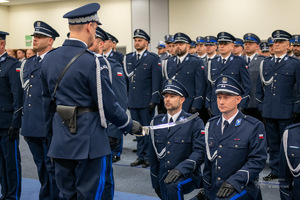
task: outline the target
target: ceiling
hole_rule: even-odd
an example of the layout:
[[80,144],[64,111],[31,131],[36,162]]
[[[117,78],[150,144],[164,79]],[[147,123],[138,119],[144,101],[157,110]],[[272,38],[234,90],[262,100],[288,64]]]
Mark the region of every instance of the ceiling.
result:
[[[5,3],[0,3],[0,7],[2,5],[10,6],[13,5],[28,4],[36,3],[49,2],[62,1],[60,0],[9,0],[9,2]],[[63,0],[65,1],[67,0]]]

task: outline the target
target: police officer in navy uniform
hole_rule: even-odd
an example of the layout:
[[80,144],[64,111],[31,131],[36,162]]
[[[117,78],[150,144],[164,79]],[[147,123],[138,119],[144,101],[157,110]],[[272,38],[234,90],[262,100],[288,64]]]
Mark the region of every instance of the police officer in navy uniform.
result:
[[272,37],[269,37],[267,41],[268,41],[270,56],[273,57],[274,55],[274,49],[273,48],[274,42]]
[[5,50],[6,40],[6,36],[10,34],[0,30],[0,164],[1,162],[0,171],[1,199],[19,199],[21,194],[21,170],[19,146],[19,130],[21,126],[21,120],[23,93],[21,84],[19,70],[20,72],[20,62],[16,59],[9,56]]
[[300,173],[299,167],[300,161],[299,151],[300,147],[300,124],[299,123],[288,126],[284,132],[282,139],[280,150],[279,171],[280,192],[280,196],[282,200],[287,200],[300,199],[300,181],[299,177]]
[[197,52],[196,45],[197,47],[196,42],[197,41],[192,40],[190,44],[190,47],[188,53],[189,51],[189,54],[196,56],[197,56],[196,50]]
[[[124,57],[124,71],[127,77],[129,86],[128,97],[128,106],[132,119],[139,121],[143,126],[149,125],[152,117],[153,117],[155,107],[160,101],[160,92],[162,80],[162,70],[160,58],[157,54],[152,53],[147,50],[147,47],[150,41],[150,37],[146,32],[141,29],[136,29],[134,32],[134,44],[136,51],[132,52],[128,54]],[[145,168],[149,166],[149,136],[143,137],[137,137],[137,154],[138,158],[133,162],[132,161],[131,166],[135,166],[140,165]]]
[[[204,161],[205,154],[204,145],[204,122],[198,117],[197,117],[185,123],[173,127],[160,129],[150,132],[152,144],[150,146],[150,171],[152,186],[159,197],[164,200],[183,199],[183,194],[187,194],[200,186],[202,180],[201,165]],[[181,121],[191,117],[191,114],[186,113],[182,108],[182,104],[189,94],[185,88],[179,81],[170,79],[164,82],[162,95],[164,95],[164,103],[168,113],[155,116],[151,124],[155,125]]]
[[218,56],[217,54],[217,50],[218,46],[217,39],[215,36],[206,36],[205,38],[205,42],[207,57],[205,64],[205,68],[206,74],[207,76],[207,67],[208,61],[212,60],[213,59]]
[[258,119],[262,121],[262,117],[259,111],[258,110],[256,98],[256,89],[257,79],[259,75],[259,69],[261,61],[266,57],[259,55],[257,52],[258,47],[259,49],[260,38],[256,35],[252,33],[248,33],[243,36],[244,49],[245,55],[245,59],[247,63],[248,69],[249,75],[250,73],[251,85],[250,98],[249,102],[248,107],[243,110],[243,114],[249,115]]
[[[63,18],[68,18],[70,33],[70,38],[65,40],[63,46],[52,51],[47,54],[42,62],[41,77],[43,88],[43,111],[45,116],[47,137],[51,138],[48,156],[54,159],[55,165],[55,175],[60,192],[59,199],[101,199],[105,185],[105,176],[107,169],[106,161],[111,152],[107,135],[107,121],[115,124],[124,133],[138,134],[142,128],[140,124],[131,120],[117,102],[116,98],[111,88],[111,84],[107,64],[104,59],[98,57],[92,52],[86,49],[92,45],[95,39],[95,33],[96,29],[100,23],[97,12],[101,6],[96,3],[90,3],[65,14]],[[64,74],[61,73],[66,70]]]
[[[275,53],[274,57],[267,58],[261,62],[260,73],[257,84],[257,91],[256,95],[258,103],[259,110],[262,111],[262,116],[266,121],[266,130],[269,150],[270,158],[269,167],[270,165],[271,170],[270,174],[263,179],[266,181],[277,179],[279,174],[279,158],[280,142],[285,128],[293,123],[293,116],[296,117],[300,111],[300,64],[297,59],[287,55],[287,50],[291,36],[288,32],[281,30],[277,30],[272,33],[272,37],[274,38],[274,43],[273,48]],[[294,92],[294,86],[296,84],[297,88],[296,95]]]
[[[164,37],[164,41],[166,44],[166,49],[168,54],[168,58],[169,57],[175,56],[172,54],[171,46],[173,46],[170,44],[173,44],[174,47],[174,39],[173,35],[165,35]],[[175,50],[175,47],[173,49]],[[174,50],[174,55],[175,53],[175,52]]]
[[[95,52],[98,57],[102,57],[108,64],[111,81],[112,85],[112,89],[116,96],[118,102],[124,111],[128,110],[127,109],[127,93],[126,82],[124,74],[122,65],[117,61],[111,58],[103,58],[103,49],[105,45],[105,41],[110,40],[108,34],[101,28],[97,26],[96,32],[96,36],[95,40],[93,44],[89,49],[94,52]],[[113,173],[112,162],[116,162],[120,160],[120,158],[122,151],[122,145],[123,141],[122,132],[114,124],[110,123],[108,125],[107,132],[109,140],[111,151],[111,156],[107,156],[106,164],[108,165],[106,172],[106,176],[105,187],[102,198],[100,198],[104,200],[108,199],[112,199],[114,195],[113,190],[114,192],[114,178]]]
[[117,51],[114,51],[113,48],[114,44],[117,40],[114,36],[108,33],[107,33],[109,40],[107,40],[105,41],[103,51],[104,57],[109,58],[115,59],[117,61],[123,66],[123,62],[124,56],[123,54]]
[[203,174],[203,180],[205,191],[205,196],[211,199],[262,199],[259,187],[256,184],[259,174],[263,169],[267,158],[265,132],[262,122],[250,116],[245,115],[238,110],[238,105],[241,101],[242,97],[245,92],[242,86],[232,77],[224,75],[219,77],[215,82],[218,107],[222,114],[210,119],[205,128],[206,159]]
[[199,111],[204,105],[204,98],[206,87],[206,80],[204,68],[204,64],[202,60],[188,53],[189,43],[190,45],[191,39],[186,34],[182,33],[176,33],[174,36],[176,47],[176,52],[177,56],[172,57],[166,60],[164,67],[164,79],[166,80],[171,79],[175,79],[182,83],[188,91],[189,95],[183,104],[183,110],[186,112],[194,113]]
[[291,44],[293,47],[293,53],[294,57],[298,58],[299,60],[300,56],[300,35],[292,35],[292,39],[290,40]]
[[208,65],[208,75],[207,77],[209,81],[206,94],[206,107],[209,108],[212,115],[215,116],[221,114],[217,106],[217,98],[215,92],[216,87],[215,82],[218,77],[222,75],[227,75],[232,77],[238,81],[242,86],[245,91],[242,97],[242,100],[239,106],[241,108],[246,108],[248,104],[249,99],[249,95],[251,88],[251,82],[250,77],[245,60],[239,56],[234,56],[231,52],[234,46],[233,42],[235,41],[235,37],[230,34],[226,32],[220,32],[217,37],[218,39],[220,56],[212,60]]
[[244,50],[244,44],[242,39],[238,38],[236,38],[235,42],[234,40],[234,45],[233,52],[232,50],[233,55],[242,57],[244,58],[243,54]]
[[269,49],[268,42],[262,41],[264,42],[262,42],[259,44],[261,52],[261,55],[265,57],[269,57],[270,55]]
[[52,48],[53,43],[56,37],[60,37],[56,30],[46,23],[42,21],[36,21],[34,24],[33,43],[33,47],[37,52],[38,54],[28,59],[22,69],[22,80],[24,92],[24,98],[21,133],[26,141],[33,156],[34,161],[37,167],[39,179],[41,186],[39,195],[39,199],[58,199],[58,189],[56,185],[54,165],[47,155],[49,147],[46,140],[45,125],[43,114],[42,95],[42,86],[40,80],[40,75],[42,63],[45,56]]
[[198,57],[202,59],[204,61],[202,62],[207,62],[206,53],[205,38],[201,36],[199,36],[196,38],[196,42],[197,46],[196,45],[197,53]]
[[169,57],[169,55],[166,50],[166,43],[162,41],[159,41],[156,47],[158,52],[158,56],[159,56],[161,60],[164,60]]

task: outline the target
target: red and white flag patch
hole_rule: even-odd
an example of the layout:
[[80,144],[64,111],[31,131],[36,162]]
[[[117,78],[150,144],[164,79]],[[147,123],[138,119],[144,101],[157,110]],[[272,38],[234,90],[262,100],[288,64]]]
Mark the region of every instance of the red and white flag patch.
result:
[[264,137],[264,135],[263,134],[259,134],[259,139],[263,139]]
[[205,134],[205,130],[201,130],[201,134],[204,135]]
[[117,72],[117,76],[122,76],[122,73],[121,72]]
[[16,68],[16,72],[20,72],[20,68]]
[[159,66],[161,66],[161,63],[158,63]]

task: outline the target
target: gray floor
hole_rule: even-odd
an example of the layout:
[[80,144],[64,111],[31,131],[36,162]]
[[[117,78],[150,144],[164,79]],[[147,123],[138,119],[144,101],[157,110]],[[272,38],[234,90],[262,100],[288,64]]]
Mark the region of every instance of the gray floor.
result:
[[[124,137],[124,144],[123,153],[120,161],[113,165],[114,170],[115,184],[115,190],[117,191],[138,194],[155,197],[156,196],[151,186],[151,184],[149,172],[149,168],[145,169],[140,167],[130,167],[130,163],[136,159],[135,153],[132,153],[132,149],[136,147],[136,142],[132,142],[133,136],[127,135],[129,136]],[[37,179],[37,175],[36,168],[33,162],[32,156],[25,141],[21,137],[20,143],[20,147],[22,163],[22,169],[23,177]],[[262,190],[263,199],[268,200],[279,200],[278,182],[264,182],[260,181],[260,186]],[[260,179],[269,173],[269,169],[266,167],[260,175]],[[191,194],[185,195],[185,199],[189,199],[198,193],[194,190]]]

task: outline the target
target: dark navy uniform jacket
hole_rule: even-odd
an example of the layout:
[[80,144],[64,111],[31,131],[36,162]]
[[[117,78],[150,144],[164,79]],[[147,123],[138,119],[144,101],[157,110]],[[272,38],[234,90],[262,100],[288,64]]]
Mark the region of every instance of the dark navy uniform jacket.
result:
[[[111,68],[112,80],[112,89],[115,94],[117,100],[122,109],[125,111],[127,110],[127,100],[128,100],[127,96],[126,75],[124,74],[122,65],[117,61],[109,58],[108,60],[110,64]],[[110,122],[107,131],[109,136],[116,138],[122,138],[122,134],[118,127],[111,123]]]
[[[258,78],[257,87],[257,91],[256,96],[258,103],[258,107],[262,112],[262,117],[268,118],[281,119],[288,119],[292,117],[293,113],[300,113],[300,62],[296,59],[292,57],[286,55],[279,64],[275,64],[275,57],[270,57],[263,60],[263,68],[261,72],[263,76],[263,78],[267,83],[273,76],[273,81],[268,84],[263,83],[261,77]],[[294,95],[294,87],[295,83],[297,87],[297,96]]]
[[232,77],[240,83],[245,91],[245,93],[242,97],[242,100],[239,106],[242,108],[247,108],[249,100],[249,95],[251,88],[251,82],[250,77],[245,60],[242,58],[238,56],[233,56],[232,53],[226,62],[223,67],[222,64],[222,56],[214,58],[211,62],[211,68],[209,73],[208,71],[208,79],[209,81],[206,93],[206,107],[211,108],[211,111],[213,115],[218,115],[220,114],[219,110],[217,106],[217,96],[215,93],[216,87],[213,82],[212,84],[210,81],[214,81],[221,75],[227,75]]
[[299,170],[295,169],[300,165],[300,123],[296,123],[287,127],[284,133],[280,150],[280,163],[279,167],[280,167],[279,173],[280,189],[280,195],[282,200],[293,200],[300,199],[300,183]]
[[[175,168],[183,174],[185,178],[192,178],[195,183],[200,186],[201,179],[201,175],[202,175],[200,166],[204,161],[205,154],[204,145],[204,125],[202,120],[197,117],[191,121],[184,124],[179,125],[172,127],[168,132],[168,128],[155,130],[153,135],[151,135],[151,139],[155,143],[150,145],[150,158],[149,156],[151,179],[153,188],[158,189],[160,184],[164,184],[164,180],[169,172],[171,170]],[[168,123],[168,118],[167,114],[162,114],[154,117],[153,121],[153,125]],[[165,155],[163,158],[158,159],[158,158],[154,150],[153,145],[157,148],[157,152],[161,152],[166,146]],[[176,121],[184,119],[191,115],[182,110]]]
[[77,106],[87,108],[98,108],[97,86],[96,79],[96,64],[95,60],[99,59],[101,67],[101,81],[103,106],[105,117],[107,120],[113,123],[126,133],[130,131],[132,127],[132,122],[117,102],[116,98],[112,90],[106,63],[102,58],[97,58],[95,54],[91,52],[87,52],[77,59],[70,67],[61,81],[59,85],[55,96],[56,100],[56,104],[52,101],[51,97],[53,93],[56,82],[61,72],[73,57],[87,48],[85,44],[78,40],[72,40],[66,39],[62,47],[48,53],[45,57],[42,63],[41,79],[43,86],[43,94],[42,94],[46,124],[47,136],[53,134],[48,154],[49,157],[64,159],[94,159],[111,153],[105,127],[101,126],[99,112],[88,112],[77,115],[77,130],[76,134],[71,134],[66,126],[62,123],[62,119],[56,114],[56,105]]
[[11,126],[15,128],[21,128],[21,120],[23,96],[23,92],[20,79],[20,62],[16,59],[11,57],[5,52],[0,58],[0,88],[1,86],[0,93],[0,129],[7,129]]
[[204,104],[205,93],[207,85],[207,83],[205,75],[204,64],[201,59],[189,54],[188,53],[183,62],[177,67],[177,56],[172,57],[167,59],[166,64],[164,71],[164,79],[175,79],[184,85],[187,90],[189,94],[188,98],[184,101],[183,106],[183,110],[189,113],[191,106],[196,108],[201,109]]
[[117,51],[112,50],[108,57],[109,58],[114,59],[120,63],[121,65],[122,66],[123,66],[123,62],[124,56],[123,54]]
[[228,182],[240,193],[246,190],[249,195],[254,199],[258,198],[259,188],[255,185],[255,181],[259,174],[263,169],[267,158],[265,133],[264,126],[260,121],[250,116],[247,116],[239,112],[227,128],[226,132],[222,136],[222,117],[218,116],[210,119],[205,129],[206,151],[206,155],[205,165],[203,173],[203,178],[205,189],[205,194],[211,199],[215,199],[217,193],[223,182]]
[[147,108],[150,102],[157,104],[160,102],[160,92],[162,81],[162,71],[161,62],[159,56],[151,52],[150,53],[146,49],[144,53],[138,61],[136,61],[136,52],[133,52],[126,55],[126,66],[124,63],[124,71],[126,74],[128,79],[129,89],[128,108]]
[[251,85],[250,98],[248,105],[248,108],[257,108],[256,92],[256,88],[257,80],[259,76],[259,70],[260,64],[263,59],[265,59],[265,57],[260,55],[256,54],[253,58],[248,65],[248,70],[250,77],[251,81]]
[[22,117],[22,126],[21,133],[23,136],[38,137],[45,137],[45,123],[43,114],[42,95],[42,86],[40,76],[41,71],[42,61],[37,63],[37,56],[33,56],[28,59],[25,64],[23,69],[24,91],[24,99]]

